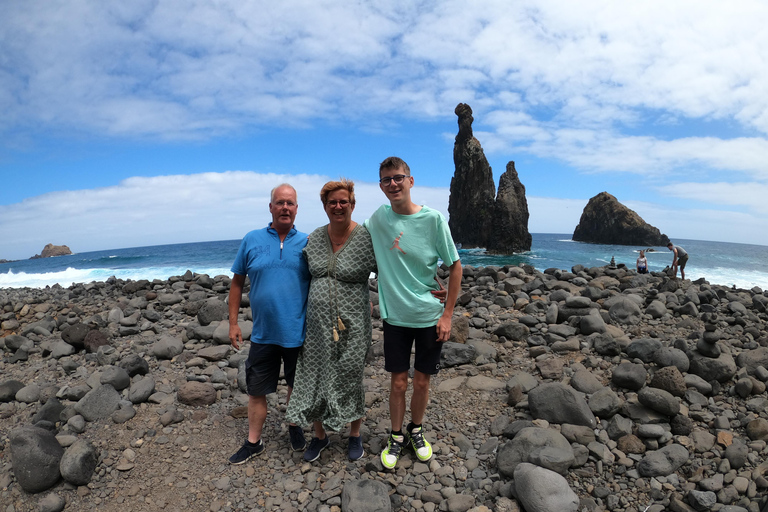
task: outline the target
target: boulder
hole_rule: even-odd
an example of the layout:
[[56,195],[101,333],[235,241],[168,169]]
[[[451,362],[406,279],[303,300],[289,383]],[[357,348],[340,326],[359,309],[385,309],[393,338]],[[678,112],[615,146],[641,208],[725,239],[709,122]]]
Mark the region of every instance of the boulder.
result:
[[120,395],[114,387],[108,384],[104,384],[90,391],[81,399],[74,406],[76,412],[83,416],[86,421],[96,421],[96,420],[108,417],[119,407]]
[[524,427],[516,434],[512,440],[502,445],[498,452],[496,462],[500,474],[508,478],[513,476],[516,467],[521,463],[528,462],[531,454],[540,448],[548,447],[572,453],[571,445],[563,435],[552,429],[533,427]]
[[677,444],[671,444],[655,451],[647,452],[644,458],[638,463],[637,468],[638,473],[643,477],[647,477],[666,476],[676,471],[689,459],[689,452],[684,446]]
[[571,489],[566,479],[558,473],[549,470],[529,463],[521,463],[516,468],[513,475],[514,481],[515,496],[522,505],[526,512],[576,512],[579,507],[579,499],[575,492]]
[[342,492],[342,496],[341,511],[346,512],[388,512],[392,510],[392,505],[389,498],[389,487],[383,482],[375,480],[350,480],[345,483]]
[[205,406],[215,403],[217,396],[216,390],[212,384],[193,381],[184,383],[178,390],[177,395],[178,401],[186,405],[195,406]]
[[52,431],[33,426],[24,426],[12,430],[10,434],[10,451],[12,467],[17,481],[24,491],[31,493],[36,493],[44,491],[52,487],[61,477],[59,467],[64,451]]
[[62,457],[59,466],[62,477],[71,484],[79,486],[86,485],[90,482],[98,462],[98,454],[96,449],[88,440],[82,439],[78,439],[72,445],[67,448]]

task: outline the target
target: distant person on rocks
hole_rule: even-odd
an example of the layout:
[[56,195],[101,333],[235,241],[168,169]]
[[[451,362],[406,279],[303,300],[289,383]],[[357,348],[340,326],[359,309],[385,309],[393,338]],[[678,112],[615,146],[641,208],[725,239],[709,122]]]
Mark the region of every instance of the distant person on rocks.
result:
[[681,277],[684,281],[685,277],[684,270],[690,255],[681,246],[677,246],[670,242],[667,245],[668,249],[673,252],[672,269],[674,273],[674,277],[678,276],[677,275],[677,268],[680,268]]
[[[378,268],[379,306],[383,322],[385,369],[391,373],[390,408],[391,430],[386,447],[381,454],[381,462],[386,469],[394,469],[404,448],[410,446],[420,461],[428,461],[432,456],[432,448],[424,434],[423,422],[429,398],[430,377],[439,371],[442,345],[450,336],[453,310],[461,287],[462,268],[446,219],[439,212],[412,202],[410,191],[415,183],[408,165],[399,157],[389,157],[380,164],[379,173],[380,188],[391,204],[381,206],[364,224],[371,236]],[[450,268],[448,289],[445,305],[431,292],[439,289],[434,279],[439,258]],[[410,404],[411,421],[403,433],[411,349],[415,345],[413,392]]]
[[[248,437],[240,449],[228,459],[231,464],[241,464],[265,451],[262,433],[268,410],[266,395],[276,392],[282,360],[290,401],[294,380],[297,358],[305,337],[305,316],[310,279],[308,268],[302,252],[307,243],[307,235],[296,230],[294,222],[298,207],[296,190],[290,185],[282,184],[272,189],[269,207],[273,221],[265,228],[249,232],[242,241],[231,270],[234,274],[229,294],[229,338],[233,348],[238,349],[243,340],[241,329],[238,325],[238,316],[246,274],[250,280],[249,296],[253,319],[253,325],[246,368],[246,380],[248,396]],[[292,423],[289,427],[290,444],[294,451],[303,450],[306,444],[302,428]]]
[[648,274],[648,264],[647,259],[645,256],[645,251],[640,249],[639,253],[639,257],[637,258],[636,265],[637,272],[641,274]]

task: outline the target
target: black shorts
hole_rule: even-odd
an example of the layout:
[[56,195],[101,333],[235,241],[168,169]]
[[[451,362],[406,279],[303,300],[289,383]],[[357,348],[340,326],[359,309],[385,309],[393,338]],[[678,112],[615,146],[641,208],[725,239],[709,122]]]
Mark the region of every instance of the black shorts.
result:
[[273,344],[251,343],[245,370],[247,391],[250,396],[261,396],[276,392],[282,363],[285,377],[288,386],[293,387],[298,355],[302,347],[286,348]]
[[686,255],[679,258],[678,259],[678,265],[680,269],[684,269],[686,265],[689,258],[689,257],[686,253]]
[[391,325],[384,321],[383,326],[384,342],[385,370],[392,373],[404,372],[410,370],[410,360],[411,350],[415,343],[414,369],[425,374],[432,375],[437,374],[440,368],[440,359],[443,343],[437,341],[437,334],[436,325],[424,328],[414,328]]

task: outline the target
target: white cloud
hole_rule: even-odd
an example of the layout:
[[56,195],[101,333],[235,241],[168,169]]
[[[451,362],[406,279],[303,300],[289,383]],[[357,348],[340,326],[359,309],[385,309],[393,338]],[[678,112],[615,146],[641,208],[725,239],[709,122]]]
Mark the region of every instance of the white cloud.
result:
[[[128,139],[203,140],[262,129],[340,126],[374,132],[423,120],[454,120],[455,103],[468,102],[475,112],[477,134],[488,154],[526,153],[547,160],[557,160],[582,173],[638,173],[651,178],[662,195],[698,201],[727,218],[756,228],[763,225],[751,215],[766,212],[758,197],[768,181],[768,68],[763,64],[768,53],[768,4],[758,0],[651,1],[638,3],[594,1],[559,2],[484,0],[469,3],[461,0],[373,2],[310,1],[260,2],[193,0],[186,2],[53,0],[42,10],[27,2],[6,2],[0,21],[0,134],[5,148],[30,147],[41,133],[76,133],[122,141]],[[110,189],[76,195],[45,195],[1,210],[12,216],[52,215],[46,200],[70,214],[70,225],[56,218],[38,226],[42,233],[94,233],[84,216],[101,208],[98,202],[111,193],[113,202],[121,204],[121,194],[135,198],[110,219],[117,227],[129,217],[162,224],[172,210],[160,210],[159,203],[173,204],[179,217],[196,217],[192,204],[173,196],[155,196],[145,182],[126,182]],[[167,230],[174,240],[188,241],[197,227],[212,232],[240,224],[237,216],[217,212],[215,220]],[[569,224],[544,207],[544,215],[530,221],[559,231]],[[114,230],[99,233],[116,247],[126,245]],[[721,212],[731,207],[748,208],[748,214]],[[567,205],[532,197],[531,204]],[[170,184],[159,181],[151,186],[171,192]],[[30,234],[13,231],[18,240],[30,241]],[[303,178],[316,187],[323,177]],[[445,203],[438,190],[430,199]],[[711,184],[735,181],[729,188]],[[187,183],[202,198],[205,191]],[[231,200],[248,205],[246,197]],[[723,233],[739,233],[725,226]]]
[[[94,189],[48,193],[16,204],[0,206],[0,239],[4,240],[0,259],[24,259],[40,253],[46,244],[67,245],[75,252],[188,242],[239,239],[248,231],[266,226],[272,220],[268,208],[270,190],[284,181],[290,183],[297,189],[299,204],[296,226],[306,232],[326,223],[327,219],[319,199],[319,191],[326,180],[339,178],[316,175],[287,175],[241,171],[130,178],[115,186]],[[357,205],[353,218],[363,222],[386,199],[376,183],[356,182]],[[414,201],[438,209],[447,217],[448,190],[444,188],[421,187],[416,185],[411,193]]]

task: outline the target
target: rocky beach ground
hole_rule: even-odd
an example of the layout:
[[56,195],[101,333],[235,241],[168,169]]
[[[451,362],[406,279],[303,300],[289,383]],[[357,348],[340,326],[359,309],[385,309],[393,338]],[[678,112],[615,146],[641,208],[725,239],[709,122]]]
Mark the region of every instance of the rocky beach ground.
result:
[[[639,275],[625,268],[577,268],[541,272],[525,267],[466,267],[451,340],[444,348],[443,369],[434,380],[425,426],[436,456],[425,464],[407,452],[394,472],[383,471],[378,456],[388,434],[388,375],[383,368],[380,321],[376,320],[365,381],[368,410],[362,429],[366,454],[359,462],[346,460],[346,432],[331,434],[332,444],[315,463],[304,463],[301,452],[291,452],[284,418],[286,387],[271,397],[265,430],[266,452],[238,467],[226,463],[248,433],[241,371],[246,352],[229,347],[226,324],[229,277],[187,274],[159,282],[115,280],[43,289],[1,289],[0,298],[0,512],[53,511],[368,511],[611,511],[634,512],[683,511],[766,512],[768,433],[768,295],[759,289],[739,290],[706,283],[675,280],[662,273]],[[250,308],[244,295],[240,320],[244,332],[249,332]]]

